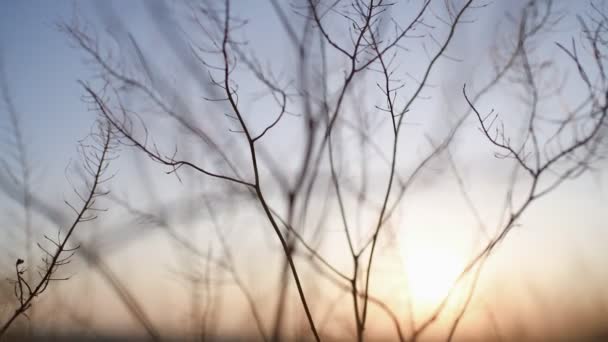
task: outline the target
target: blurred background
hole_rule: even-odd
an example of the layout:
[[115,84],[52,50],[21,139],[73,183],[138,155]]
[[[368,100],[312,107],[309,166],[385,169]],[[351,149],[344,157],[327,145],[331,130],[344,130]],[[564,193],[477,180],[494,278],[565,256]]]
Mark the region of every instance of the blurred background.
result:
[[[0,339],[217,340],[315,340],[315,333],[322,340],[602,341],[608,338],[608,239],[604,163],[608,83],[605,78],[608,9],[603,1],[379,1],[352,0],[322,1],[36,1],[2,2],[0,14],[0,167],[0,230],[0,324],[5,324],[23,304],[24,285],[49,284],[11,324]],[[96,156],[94,137],[102,121],[115,144],[94,209],[85,207],[94,220],[79,220],[77,214],[94,178],[85,172],[88,150]],[[49,254],[60,253],[69,263],[52,266],[52,279],[45,278]],[[75,222],[64,251],[57,248]]]

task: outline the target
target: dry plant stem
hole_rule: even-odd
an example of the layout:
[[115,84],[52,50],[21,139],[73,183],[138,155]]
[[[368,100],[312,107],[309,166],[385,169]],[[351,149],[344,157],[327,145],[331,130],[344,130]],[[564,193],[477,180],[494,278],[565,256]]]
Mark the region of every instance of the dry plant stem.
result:
[[[269,340],[266,336],[260,313],[257,309],[254,297],[238,273],[234,264],[234,258],[227,241],[221,231],[220,226],[209,202],[209,198],[206,195],[203,199],[221,245],[224,256],[224,260],[214,261],[218,267],[229,273],[237,286],[244,296],[247,302],[261,337],[265,341]],[[153,211],[145,212],[132,207],[129,203],[116,197],[110,196],[110,198],[119,205],[123,207],[131,214],[145,221],[149,221],[156,222],[170,238],[189,253],[206,261],[208,266],[211,261],[210,256],[205,254],[189,240],[182,237],[173,229],[165,217]],[[149,324],[150,320],[144,315],[139,315],[139,313],[144,313],[135,299],[125,286],[120,283],[118,278],[111,273],[109,268],[104,268],[98,267],[103,276],[107,279],[120,297],[125,298],[124,302],[132,314],[146,329],[150,334],[151,337],[159,336],[153,326]],[[93,255],[92,264],[98,266],[96,260],[102,261]]]
[[[284,221],[273,209],[265,197],[259,180],[258,162],[264,166],[264,154],[261,145],[254,145],[271,129],[275,127],[286,111],[286,93],[281,91],[279,86],[271,81],[264,82],[264,76],[260,73],[257,77],[283,99],[277,101],[281,110],[279,115],[259,134],[249,130],[246,124],[250,117],[238,108],[237,86],[229,78],[236,67],[236,59],[232,55],[237,49],[237,56],[245,60],[236,47],[237,43],[229,38],[231,23],[230,10],[230,1],[226,1],[225,18],[215,17],[220,31],[216,47],[224,65],[215,69],[222,72],[223,78],[220,82],[212,81],[226,93],[220,101],[228,101],[232,112],[228,114],[239,123],[240,129],[237,133],[245,137],[247,141],[255,180],[250,182],[240,177],[233,167],[233,171],[236,176],[232,177],[212,172],[187,161],[177,161],[170,157],[164,157],[158,151],[137,141],[126,126],[116,119],[102,101],[95,97],[102,112],[123,135],[155,161],[171,167],[173,173],[183,166],[188,166],[208,176],[244,185],[257,199],[280,241],[285,257],[281,276],[281,286],[272,338],[279,339],[288,282],[289,270],[293,274],[307,318],[315,337],[319,339],[293,260],[299,241],[309,254],[309,259],[325,273],[330,273],[332,278],[351,294],[354,308],[357,340],[363,340],[368,302],[373,302],[370,290],[372,263],[380,234],[400,201],[411,180],[431,158],[441,152],[450,141],[453,134],[421,163],[407,182],[402,182],[396,171],[399,133],[405,114],[422,90],[437,59],[443,55],[463,12],[473,1],[467,2],[458,14],[448,6],[451,16],[450,33],[445,44],[441,45],[439,53],[432,58],[421,83],[402,110],[395,109],[389,83],[389,69],[383,57],[385,53],[394,47],[407,31],[397,33],[397,38],[393,41],[383,42],[382,37],[378,37],[379,43],[375,43],[376,34],[374,23],[375,9],[382,5],[383,1],[352,1],[353,8],[359,7],[360,13],[349,18],[353,23],[352,39],[353,51],[347,44],[343,46],[329,34],[322,22],[326,13],[320,13],[321,2],[308,0],[309,21],[316,23],[321,41],[345,56],[351,65],[346,71],[332,109],[325,93],[323,113],[327,121],[322,123],[313,114],[310,95],[306,77],[301,77],[307,128],[306,148],[302,164],[296,173],[295,186],[291,187],[286,177],[277,181],[286,191],[287,217]],[[388,101],[387,110],[391,115],[394,137],[391,159],[385,158],[390,169],[388,184],[381,203],[376,207],[380,215],[371,228],[372,235],[355,248],[347,220],[345,200],[349,190],[345,182],[341,185],[335,158],[338,153],[336,139],[338,135],[334,132],[335,122],[342,119],[347,94],[354,86],[355,74],[366,69],[373,63],[380,64],[386,77],[383,91]],[[544,190],[538,190],[538,178],[560,160],[567,158],[582,146],[594,145],[593,137],[576,142],[578,146],[565,149],[564,153],[547,162],[546,166],[541,165],[540,143],[533,120],[540,121],[540,113],[536,113],[540,98],[532,75],[534,63],[528,61],[523,42],[534,30],[526,31],[524,19],[520,32],[521,38],[505,68],[497,73],[495,82],[501,78],[519,56],[523,59],[523,69],[526,75],[525,81],[532,92],[531,119],[526,128],[534,153],[534,161],[529,163],[522,149],[514,148],[507,143],[499,141],[488,133],[489,128],[473,106],[477,98],[489,88],[485,88],[471,101],[464,95],[471,108],[476,113],[484,132],[493,144],[519,163],[534,180],[525,204],[505,218],[502,233],[490,242],[479,258],[473,261],[470,267],[466,267],[462,277],[467,276],[475,269],[474,280],[461,315],[455,319],[448,338],[452,337],[471,299],[482,266],[496,244],[500,242],[531,202],[547,193],[577,169],[568,170],[559,180]],[[306,242],[296,227],[307,218],[307,210],[320,165],[327,149],[331,171],[331,181],[336,194],[345,235],[353,258],[354,271],[352,276],[344,274],[324,259],[315,244]],[[300,40],[281,8],[278,0],[272,0],[272,4],[289,36],[300,53],[300,72],[306,68],[304,43],[306,35]],[[99,57],[98,61],[110,75],[128,85],[139,89],[170,116],[178,116],[162,102],[162,97],[155,98],[155,93],[116,72]],[[443,309],[443,303],[438,312],[413,332],[413,340],[434,321]],[[257,320],[254,299],[247,297],[248,301],[262,337],[266,339],[263,327]],[[366,274],[364,292],[358,290],[360,274]],[[414,26],[431,1],[424,1],[424,6],[410,26]],[[365,252],[369,252],[366,269],[360,264]],[[188,242],[176,235],[171,235],[184,245]],[[370,53],[370,45],[375,50],[371,57],[362,52]],[[592,89],[596,86],[588,79],[587,86]],[[235,277],[234,280],[240,288],[242,282]],[[88,52],[95,56],[99,53],[94,49]],[[397,322],[400,339],[404,339]],[[83,46],[92,45],[89,41],[85,41]],[[314,26],[306,24],[305,31]],[[192,131],[202,135],[195,127]],[[256,66],[249,66],[255,73]],[[319,127],[324,131],[315,133]],[[576,59],[576,50],[571,56]],[[593,46],[597,55],[597,44]],[[449,300],[450,293],[444,302]],[[126,111],[121,107],[126,117]]]
[[97,105],[101,113],[119,132],[123,136],[154,160],[165,165],[173,167],[173,172],[183,165],[188,166],[206,175],[244,185],[252,189],[256,196],[273,228],[275,233],[279,239],[284,252],[295,280],[299,295],[307,317],[312,332],[316,340],[320,340],[309,308],[297,270],[292,257],[290,248],[287,241],[281,232],[279,227],[273,216],[267,203],[260,185],[258,162],[256,152],[255,144],[256,140],[250,133],[243,119],[242,115],[234,97],[234,92],[230,85],[229,74],[230,76],[230,65],[228,51],[229,42],[230,2],[227,0],[224,21],[224,33],[221,48],[224,64],[223,70],[224,72],[223,88],[226,93],[226,98],[239,121],[248,143],[254,175],[254,182],[250,183],[239,179],[210,172],[192,163],[185,161],[176,161],[172,159],[166,158],[151,150],[132,136],[132,134],[122,125],[117,120],[100,96],[84,83],[83,86],[91,96]]
[[[173,109],[160,97],[156,95],[154,90],[137,80],[122,73],[107,62],[102,56],[98,46],[93,38],[89,36],[75,25],[60,25],[59,29],[66,32],[75,42],[80,47],[95,60],[95,61],[108,75],[125,84],[134,87],[143,93],[154,103],[188,132],[201,140],[219,154],[222,159],[230,169],[236,176],[232,177],[215,174],[184,161],[179,161],[159,159],[155,158],[149,151],[143,150],[154,160],[169,166],[176,168],[186,165],[206,174],[213,177],[223,178],[227,180],[231,180],[244,185],[252,185],[239,180],[240,177],[235,166],[217,143],[202,130],[194,126]],[[83,84],[86,89],[88,87]],[[89,89],[86,90],[90,93]]]
[[[531,173],[532,182],[527,195],[522,205],[516,210],[512,212],[498,235],[491,241],[487,244],[485,248],[469,261],[460,273],[451,289],[430,317],[423,323],[418,328],[413,337],[414,340],[434,322],[435,322],[445,307],[452,296],[456,287],[476,265],[478,269],[476,277],[478,277],[484,264],[482,260],[486,260],[495,248],[508,234],[512,229],[516,222],[533,202],[541,197],[546,195],[571,174],[571,169],[563,173],[559,176],[558,180],[545,189],[538,190],[539,182],[541,178],[552,165],[564,159],[567,159],[569,155],[586,146],[597,136],[606,119],[608,111],[608,92],[605,92],[605,103],[600,110],[601,115],[597,120],[592,129],[584,138],[575,140],[573,144],[558,153],[549,159],[537,169],[533,169],[527,168],[524,159],[513,156],[522,168]],[[508,151],[514,151],[511,147],[495,140],[489,133],[489,128],[485,127],[484,119],[469,99],[466,93],[466,88],[463,88],[463,95],[475,113],[482,127],[482,131],[491,142],[498,147]],[[450,329],[450,334],[447,338],[451,339],[460,320],[458,318]],[[477,282],[474,280],[470,291],[473,291]]]
[[[111,110],[100,96],[86,84],[81,83],[84,88],[94,101],[100,111],[102,116],[109,121],[114,128],[137,148],[141,150],[153,160],[161,164],[172,167],[172,171],[167,173],[173,173],[183,166],[187,166],[195,170],[208,176],[240,184],[252,188],[256,185],[236,178],[215,173],[187,161],[177,160],[162,156],[157,152],[150,149],[135,138],[133,136],[117,119],[113,114]],[[121,109],[124,115],[124,108],[121,107]]]
[[[313,155],[315,138],[315,130],[317,124],[310,114],[312,110],[310,98],[306,94],[303,105],[305,113],[309,113],[307,117],[305,148],[303,160],[295,178],[295,185],[290,186],[288,181],[284,181],[284,187],[287,199],[287,220],[289,226],[293,226],[296,219],[296,208],[299,199],[298,195],[305,184],[306,174],[310,159]],[[306,39],[310,34],[311,24],[307,22],[303,29],[302,39],[299,39],[286,19],[281,7],[276,1],[272,1],[273,8],[279,17],[297,51],[297,71],[299,75],[299,85],[301,89],[308,89],[309,85],[306,66],[308,61],[309,52],[306,46]],[[280,338],[286,303],[288,287],[289,264],[287,257],[281,266],[279,281],[280,290],[276,304],[274,323],[272,337],[275,341]],[[289,230],[285,235],[287,241],[288,249],[292,256],[295,252],[297,248],[296,240]],[[282,106],[282,112],[286,107]],[[298,219],[302,220],[302,216]]]
[[[353,275],[348,279],[350,283],[352,300],[353,300],[353,309],[355,320],[357,336],[358,341],[363,341],[363,331],[362,322],[360,318],[359,300],[357,284],[359,269],[359,259],[356,253],[348,223],[346,211],[343,196],[341,190],[335,163],[334,149],[333,147],[331,130],[330,133],[327,139],[328,143],[329,160],[330,164],[331,178],[340,211],[340,215],[349,250],[353,261]],[[328,123],[328,128],[331,124],[330,121],[331,119],[326,97],[327,89],[326,82],[324,82],[324,92],[325,96],[324,105],[324,111],[326,115],[326,119]]]
[[[386,303],[372,295],[368,295],[368,301],[376,305],[389,316],[392,322],[399,341],[404,342],[406,339],[403,332],[397,315]],[[323,268],[321,259],[312,259],[312,266],[323,276],[340,289],[352,294],[352,285],[350,279],[346,279],[346,282],[340,280],[336,278],[335,271],[333,275]],[[357,295],[361,300],[365,299],[365,293],[359,291]]]
[[[547,2],[547,7],[545,13],[538,23],[531,22],[529,26],[528,22],[529,12],[534,10],[535,1],[529,1],[522,11],[520,22],[518,26],[517,43],[506,64],[497,74],[496,80],[500,79],[502,75],[509,71],[518,57],[521,57],[526,81],[526,86],[531,88],[532,103],[530,104],[531,112],[527,129],[529,136],[532,136],[534,146],[536,169],[540,168],[540,157],[539,144],[536,133],[534,129],[534,123],[536,115],[539,98],[538,90],[535,84],[533,72],[531,69],[526,50],[526,45],[527,41],[540,32],[543,28],[547,26],[552,14],[552,1]],[[472,277],[471,283],[465,301],[453,322],[451,324],[447,340],[451,341],[471,302],[480,276],[483,265],[490,255],[486,254],[479,262],[479,265]],[[484,234],[489,238],[486,227],[484,228],[479,215],[473,205],[463,186],[462,180],[456,171],[453,159],[449,155],[449,159],[460,187],[465,199],[475,216]],[[475,103],[479,98],[479,93],[472,101],[466,100],[470,103]],[[470,111],[475,107],[469,106]],[[562,124],[566,125],[568,121]]]
[[462,308],[458,313],[451,325],[446,341],[451,342],[460,323],[465,315],[470,304],[474,296],[476,287],[480,278],[481,273],[483,266],[488,258],[490,254],[486,254],[479,262],[477,267],[472,277],[470,288]]
[[[494,78],[483,87],[481,89],[473,98],[473,103],[479,99],[498,83],[512,67],[524,46],[524,43],[519,43],[511,54],[504,66],[498,70]],[[518,36],[522,39],[528,39],[539,31],[546,23],[549,17],[545,16],[538,25],[534,25],[528,32],[524,32],[525,26],[520,24],[520,33]],[[395,210],[401,198],[404,194],[406,190],[420,168],[419,167],[405,184],[402,184],[402,188],[397,200],[392,205],[385,216],[383,223],[387,221]],[[423,323],[422,329],[414,329],[414,333],[413,340],[430,324]],[[471,106],[467,112],[458,123],[455,127],[458,127],[473,109]],[[426,160],[430,160],[436,153],[432,153]],[[443,145],[448,143],[451,139],[447,139]],[[420,166],[426,165],[426,162],[422,162]],[[533,3],[531,1],[528,6]],[[441,149],[436,151],[441,151]],[[368,246],[366,245],[364,249]]]
[[[0,339],[4,335],[13,322],[21,315],[25,315],[27,310],[32,306],[32,300],[45,291],[51,281],[58,280],[52,277],[59,266],[67,262],[66,258],[61,256],[64,252],[75,250],[66,248],[68,242],[78,224],[96,218],[84,216],[91,210],[94,210],[93,205],[96,197],[100,195],[98,188],[99,184],[104,181],[101,177],[107,167],[108,155],[111,146],[112,132],[109,126],[106,130],[103,145],[98,160],[94,161],[87,159],[84,163],[89,163],[93,162],[97,163],[96,167],[92,174],[93,178],[89,191],[80,210],[78,211],[75,219],[69,228],[64,238],[57,244],[57,249],[52,255],[51,259],[47,262],[45,271],[38,283],[33,287],[22,280],[20,275],[19,266],[24,261],[18,260],[16,264],[18,281],[20,289],[20,301],[19,306],[6,322],[0,327]],[[24,284],[27,288],[27,293],[24,298],[25,291]]]
[[[368,258],[367,269],[364,292],[366,297],[363,302],[363,311],[362,315],[363,329],[366,321],[368,302],[367,297],[369,293],[370,282],[373,258],[378,239],[379,234],[384,221],[384,216],[387,210],[395,173],[399,131],[405,116],[405,113],[413,102],[419,95],[427,81],[431,71],[439,58],[443,55],[454,35],[457,26],[462,16],[465,12],[472,4],[472,0],[469,0],[462,6],[450,28],[449,34],[440,49],[429,63],[419,87],[417,89],[406,105],[401,113],[395,113],[391,111],[393,119],[399,115],[394,138],[390,174],[383,203],[372,238],[370,254]],[[387,92],[387,96],[390,102],[390,93]]]
[[[279,215],[274,209],[270,209],[273,213],[286,229],[290,231],[294,236],[306,250],[310,254],[305,256],[305,257],[311,261],[314,268],[323,276],[333,284],[339,288],[352,294],[352,278],[338,270],[330,263],[314,248],[294,229],[283,219]],[[379,306],[390,317],[393,322],[400,341],[405,341],[403,333],[400,326],[398,318],[388,305],[377,298],[369,295],[369,301]],[[356,296],[360,299],[366,298],[364,292],[358,292]],[[323,269],[323,267],[330,271],[330,272]]]
[[[365,69],[377,59],[381,57],[404,37],[414,26],[426,11],[430,1],[426,2],[415,18],[397,37],[373,57],[361,65],[357,65],[359,50],[363,48],[364,44],[370,44],[367,34],[371,35],[373,41],[375,33],[373,29],[373,19],[377,14],[375,10],[381,11],[384,5],[382,1],[375,3],[371,0],[365,7],[368,12],[364,13],[362,8],[360,14],[363,23],[358,29],[358,34],[353,38],[354,46],[352,54],[334,42],[324,28],[315,3],[309,0],[309,6],[313,15],[313,19],[329,45],[343,54],[350,60],[350,69],[341,87],[335,108],[331,113],[325,100],[325,107],[327,126],[313,169],[313,181],[310,182],[306,202],[310,199],[310,195],[314,181],[314,175],[318,170],[323,153],[321,153],[327,145],[329,152],[329,157],[333,183],[340,209],[344,230],[348,243],[353,261],[353,275],[350,279],[351,289],[351,294],[353,301],[356,326],[357,340],[362,342],[367,306],[366,299],[363,300],[363,313],[360,312],[357,284],[358,279],[360,254],[355,251],[350,231],[347,223],[345,209],[335,168],[332,144],[332,132],[341,110],[343,101],[349,88],[357,73]],[[392,170],[389,183],[392,183],[394,176],[394,161],[391,166]]]
[[[357,53],[361,47],[360,45],[365,33],[362,28],[359,35],[356,39],[357,44],[355,46],[352,53],[349,53],[337,45],[331,38],[325,30],[315,4],[312,0],[308,0],[314,19],[326,41],[333,47],[347,56],[350,61],[350,69],[341,87],[337,102],[331,116],[329,124],[325,130],[319,151],[315,159],[311,168],[311,180],[308,184],[304,208],[308,207],[316,177],[319,170],[324,151],[327,145],[335,124],[340,116],[343,101],[350,86],[356,74],[368,68],[378,57],[374,56],[361,65],[357,65]],[[396,46],[415,26],[427,11],[431,1],[426,1],[415,17],[406,28],[402,30],[400,34],[383,48],[379,53],[383,55],[392,48]],[[364,30],[369,30],[369,23],[375,7],[383,6],[381,1],[376,6],[370,0],[369,10],[366,16],[361,19],[365,21]],[[306,169],[301,173],[303,174]],[[306,163],[305,167],[308,167]]]
[[291,254],[291,249],[288,244],[272,214],[263,194],[260,184],[258,164],[255,146],[255,141],[246,125],[239,109],[233,95],[233,91],[230,85],[230,75],[228,51],[228,45],[230,14],[230,1],[226,1],[226,5],[224,27],[224,37],[222,43],[222,53],[224,61],[224,86],[228,100],[245,134],[249,147],[254,175],[254,188],[258,199],[280,242],[297,286],[298,293],[304,309],[312,332],[316,340],[321,341],[318,333],[308,305],[295,263]]

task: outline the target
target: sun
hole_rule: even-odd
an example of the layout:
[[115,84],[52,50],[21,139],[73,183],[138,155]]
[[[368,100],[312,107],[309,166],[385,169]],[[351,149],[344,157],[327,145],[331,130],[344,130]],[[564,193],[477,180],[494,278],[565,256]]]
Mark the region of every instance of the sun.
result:
[[418,240],[416,244],[410,243],[406,243],[402,249],[402,253],[407,279],[408,288],[413,302],[417,306],[427,307],[436,305],[448,294],[462,270],[463,264],[463,259],[462,255],[445,244],[434,241],[422,241]]

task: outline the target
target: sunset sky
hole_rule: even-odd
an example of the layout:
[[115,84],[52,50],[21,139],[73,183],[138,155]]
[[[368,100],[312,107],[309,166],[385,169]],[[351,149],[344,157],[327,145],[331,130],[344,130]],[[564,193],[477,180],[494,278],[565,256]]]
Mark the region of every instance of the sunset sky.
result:
[[[214,128],[212,134],[231,149],[239,143],[232,121],[221,116],[228,106],[204,101],[208,71],[198,72],[182,31],[194,32],[189,39],[202,39],[187,16],[187,5],[156,1],[26,1],[4,2],[0,8],[0,62],[19,117],[33,169],[33,187],[38,196],[56,211],[69,213],[62,200],[74,198],[69,180],[75,175],[65,167],[79,161],[76,143],[88,134],[98,114],[83,99],[85,92],[79,80],[99,87],[99,68],[57,25],[77,19],[102,37],[103,46],[122,46],[132,32],[158,74],[152,82],[174,88],[202,128]],[[189,333],[188,316],[192,303],[190,283],[181,278],[185,263],[202,270],[206,264],[177,246],[153,220],[139,219],[117,204],[122,200],[136,209],[166,215],[178,234],[215,257],[221,249],[212,223],[218,221],[233,249],[238,269],[260,305],[264,323],[270,328],[274,317],[273,301],[283,259],[268,222],[244,191],[184,170],[182,179],[128,147],[121,147],[121,157],[113,163],[112,198],[102,203],[109,211],[77,233],[79,241],[99,245],[105,261],[143,303],[144,310],[165,336]],[[557,190],[533,203],[485,263],[469,314],[464,319],[460,338],[553,338],[608,332],[608,251],[606,163],[600,160],[592,171],[561,185]],[[404,330],[410,318],[421,323],[449,291],[461,270],[501,225],[513,167],[512,160],[494,158],[497,151],[479,131],[479,122],[471,115],[457,133],[447,155],[430,164],[412,186],[390,222],[390,234],[381,239],[383,249],[374,265],[372,289],[399,314]],[[518,14],[526,1],[496,0],[472,11],[434,71],[422,97],[414,103],[403,131],[399,171],[405,177],[450,128],[468,108],[461,91],[465,82],[472,93],[492,76],[493,45],[514,29],[506,13]],[[53,283],[52,293],[36,306],[36,319],[54,310],[56,301],[64,304],[65,313],[55,317],[65,327],[86,318],[93,330],[141,334],[145,333],[102,277],[80,257],[66,273],[74,276],[69,282]],[[283,78],[296,77],[296,54],[268,0],[237,0],[232,3],[236,17],[250,21],[237,37],[250,43],[243,47]],[[564,14],[559,24],[536,41],[538,57],[549,58],[567,78],[565,96],[542,103],[546,118],[555,118],[562,108],[574,105],[587,91],[576,79],[576,68],[554,42],[569,46],[571,39],[582,39],[577,18],[592,11],[586,1],[555,1],[555,7]],[[151,135],[167,156],[179,148],[179,153],[221,168],[221,158],[211,155],[150,104],[134,96],[127,105],[146,113]],[[318,186],[310,206],[311,217],[303,219],[310,233],[315,219],[329,208],[322,241],[316,241],[320,253],[346,274],[352,269],[337,203],[323,203],[324,185]],[[327,306],[336,308],[327,329],[337,336],[352,338],[352,300],[302,260],[303,273],[320,280],[306,288],[317,295],[315,317],[321,320]],[[292,177],[301,160],[303,120],[289,114],[262,142],[281,169]],[[218,324],[218,332],[227,336],[256,333],[247,303],[232,278],[219,272],[217,281],[224,292],[224,305]],[[475,103],[484,115],[494,109],[516,141],[521,136],[522,90],[505,82]],[[239,69],[231,77],[239,80],[240,104],[250,110],[249,123],[259,133],[273,117],[277,105],[259,87],[252,75]],[[413,39],[412,50],[400,50],[406,85],[414,84],[435,45],[424,46]],[[373,80],[349,96],[344,112],[371,111],[383,100]],[[379,157],[369,157],[369,195],[379,202],[387,173]],[[348,193],[353,225],[365,227],[377,218],[377,208],[357,209],[355,193]],[[36,235],[39,240],[70,220],[67,214],[58,220],[35,214]],[[294,330],[307,328],[296,294],[292,288],[286,321]],[[11,197],[0,194],[0,213],[8,218],[3,224],[18,226],[19,207]],[[390,320],[374,307],[371,332],[392,340]],[[284,213],[287,207],[277,181],[262,181],[271,203]],[[343,60],[330,55],[329,86],[337,89],[345,70]],[[356,148],[339,156],[344,170],[367,160]],[[419,8],[423,1],[409,1],[390,13],[398,21],[406,21],[413,14],[403,8]],[[2,273],[21,252],[13,247],[1,256]],[[388,121],[378,124],[377,143],[386,148]],[[444,336],[448,321],[442,321],[426,337]],[[526,180],[516,184],[513,202],[521,201]],[[228,156],[241,166],[247,154],[245,149]],[[132,58],[134,51],[115,49],[117,60]],[[346,133],[338,145],[345,150],[356,143]],[[462,289],[451,303],[456,309],[464,299]],[[1,192],[15,191],[4,177]],[[271,166],[262,170],[263,179],[272,179]],[[362,178],[351,174],[344,179],[356,183]],[[199,196],[208,191],[210,207]],[[562,82],[548,77],[543,86]],[[431,1],[433,8],[442,8],[443,1]],[[0,322],[7,311],[0,301]],[[3,110],[0,127],[8,127]],[[40,323],[49,330],[53,323]],[[0,247],[13,245],[7,239]],[[292,15],[293,24],[302,19]],[[217,208],[215,217],[208,208]],[[184,27],[171,26],[180,21]]]

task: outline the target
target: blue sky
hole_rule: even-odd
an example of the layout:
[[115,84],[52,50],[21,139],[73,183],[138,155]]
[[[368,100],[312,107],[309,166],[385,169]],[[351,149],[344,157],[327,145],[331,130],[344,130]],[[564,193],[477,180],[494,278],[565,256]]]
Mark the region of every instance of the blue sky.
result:
[[25,135],[31,143],[28,147],[33,161],[38,165],[45,165],[51,173],[50,179],[62,175],[62,166],[75,156],[75,142],[85,136],[95,117],[78,98],[82,92],[77,80],[87,78],[87,70],[78,51],[70,47],[64,35],[57,30],[56,25],[63,18],[70,18],[72,6],[72,1],[16,1],[3,4],[3,9],[0,13],[0,46],[3,56],[7,79],[15,105],[20,113]]
[[[0,12],[0,44],[9,85],[16,106],[20,112],[25,136],[29,138],[32,159],[50,167],[55,171],[63,172],[63,166],[74,157],[75,142],[85,136],[93,123],[95,116],[81,100],[82,88],[78,83],[79,80],[89,80],[92,74],[91,69],[85,63],[84,54],[70,45],[69,38],[56,27],[60,23],[70,21],[75,13],[86,21],[93,18],[93,26],[102,31],[109,28],[110,21],[104,24],[95,21],[102,11],[111,8],[122,16],[127,14],[129,27],[139,30],[144,40],[154,41],[154,30],[146,26],[145,14],[141,2],[132,1],[128,2],[114,1],[107,7],[93,1],[28,1],[12,1],[4,3]],[[248,36],[262,38],[270,44],[276,43],[276,37],[270,38],[278,32],[267,29],[273,22],[274,17],[269,20],[255,21],[254,30],[248,30]],[[262,15],[270,10],[265,0],[261,6],[244,3],[237,7],[250,17]],[[262,51],[273,52],[262,45]],[[139,19],[144,25],[136,25]]]
[[[75,9],[84,20],[95,19],[105,6],[100,6],[93,1],[40,1],[28,0],[6,2],[0,14],[0,44],[9,83],[17,107],[20,111],[26,127],[26,136],[30,137],[32,144],[32,156],[48,162],[53,160],[65,165],[67,161],[66,156],[71,153],[74,142],[85,135],[93,121],[94,115],[87,111],[87,107],[80,99],[83,90],[76,81],[90,79],[91,71],[84,63],[83,54],[71,46],[65,34],[57,30],[57,24],[63,21],[72,19]],[[255,41],[262,60],[272,58],[275,65],[290,59],[289,55],[277,50],[277,46],[282,46],[286,38],[275,29],[276,19],[269,7],[267,1],[235,1],[238,12],[248,19],[265,17],[265,20],[253,20],[243,35]],[[106,8],[112,8],[122,15],[128,14],[130,27],[141,30],[137,23],[141,18],[142,3],[134,1],[128,2],[114,1]],[[471,31],[471,38],[462,41],[465,46],[480,38],[486,39],[491,30]],[[502,3],[495,3],[492,11],[499,15],[508,8]],[[153,34],[148,35],[144,23],[144,39],[153,41]],[[470,47],[462,49],[455,47],[456,51],[463,52],[468,51]],[[479,20],[495,21],[491,16]],[[54,154],[49,151],[58,151],[59,161]],[[569,3],[569,8],[577,7]],[[92,23],[99,28],[99,23]]]

